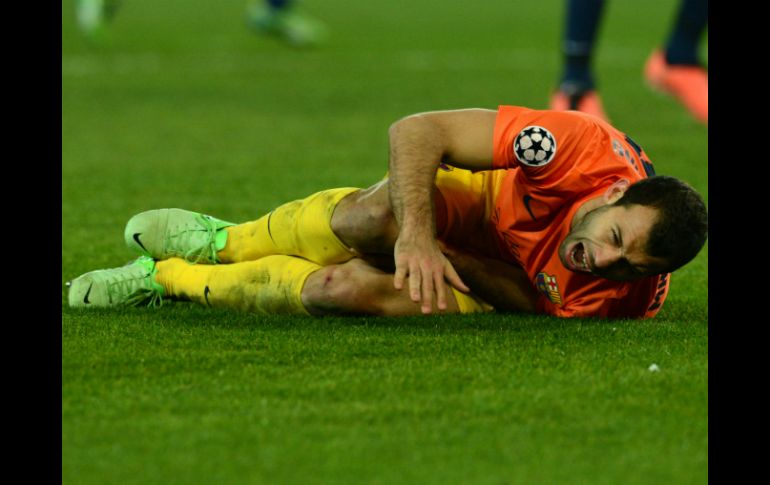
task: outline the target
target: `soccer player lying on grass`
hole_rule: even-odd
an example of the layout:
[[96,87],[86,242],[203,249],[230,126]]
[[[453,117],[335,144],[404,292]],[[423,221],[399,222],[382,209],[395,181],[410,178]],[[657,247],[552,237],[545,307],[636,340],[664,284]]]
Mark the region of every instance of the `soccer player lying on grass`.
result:
[[328,190],[283,205],[254,221],[237,225],[208,216],[179,209],[162,209],[139,213],[128,222],[124,235],[128,246],[144,255],[124,267],[90,272],[70,282],[69,305],[77,307],[154,303],[165,297],[261,313],[403,315],[440,312],[527,311],[567,317],[584,316],[644,318],[656,315],[669,289],[669,274],[695,257],[707,239],[707,211],[702,199],[690,186],[672,177],[656,176],[644,151],[623,133],[597,118],[578,112],[543,111],[502,105],[497,111],[476,109],[422,113],[406,117],[390,126],[390,177],[367,189],[345,188]]

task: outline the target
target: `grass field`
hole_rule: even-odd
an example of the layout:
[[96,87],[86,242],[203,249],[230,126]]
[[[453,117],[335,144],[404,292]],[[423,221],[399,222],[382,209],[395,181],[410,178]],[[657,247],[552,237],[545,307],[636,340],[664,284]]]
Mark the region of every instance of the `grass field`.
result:
[[[92,269],[119,266],[133,257],[121,240],[124,223],[134,214],[152,207],[184,207],[236,221],[250,220],[285,201],[334,186],[368,186],[384,174],[387,160],[387,127],[395,119],[417,111],[515,104],[544,108],[560,70],[559,43],[563,12],[562,0],[533,2],[420,0],[380,2],[302,1],[307,10],[326,22],[332,35],[325,47],[301,52],[253,35],[244,26],[245,1],[125,0],[106,45],[88,45],[75,30],[73,0],[64,0],[62,24],[62,484],[234,483],[693,484],[708,481],[708,247],[692,263],[674,274],[668,302],[654,321],[563,320],[530,316],[435,316],[422,319],[261,317],[173,302],[158,310],[139,309],[81,312],[67,308],[65,281]],[[641,80],[641,68],[650,50],[663,40],[677,3],[673,0],[608,3],[596,65],[605,105],[613,122],[643,146],[661,173],[682,177],[708,198],[707,128],[694,123],[674,101],[650,91]]]

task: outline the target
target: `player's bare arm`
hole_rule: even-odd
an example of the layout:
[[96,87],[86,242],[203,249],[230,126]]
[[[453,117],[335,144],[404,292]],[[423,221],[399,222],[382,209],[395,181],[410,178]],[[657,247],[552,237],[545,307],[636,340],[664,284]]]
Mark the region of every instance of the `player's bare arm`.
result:
[[395,289],[402,289],[408,275],[410,296],[414,302],[422,301],[422,311],[430,314],[435,291],[439,310],[446,309],[446,280],[461,291],[469,291],[449,261],[440,250],[436,238],[434,203],[434,181],[437,169],[442,162],[465,169],[490,169],[492,165],[493,135],[497,111],[482,109],[428,112],[409,116],[398,121],[390,127],[390,173],[389,192],[391,204],[399,229],[399,235],[394,248],[395,271],[394,282]]

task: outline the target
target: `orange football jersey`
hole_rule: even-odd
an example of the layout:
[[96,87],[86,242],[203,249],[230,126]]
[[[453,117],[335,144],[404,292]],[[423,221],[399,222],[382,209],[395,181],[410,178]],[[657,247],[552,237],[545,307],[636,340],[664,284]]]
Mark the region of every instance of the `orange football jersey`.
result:
[[653,174],[653,167],[643,150],[626,135],[600,119],[579,112],[537,110],[511,106],[500,106],[495,124],[493,168],[507,170],[499,188],[492,220],[497,248],[504,258],[523,267],[539,291],[538,311],[563,317],[584,316],[644,318],[655,316],[667,296],[670,277],[666,274],[629,282],[612,281],[588,274],[573,272],[564,267],[558,255],[559,246],[569,232],[573,216],[583,202],[603,194],[610,185],[624,177],[632,183]]

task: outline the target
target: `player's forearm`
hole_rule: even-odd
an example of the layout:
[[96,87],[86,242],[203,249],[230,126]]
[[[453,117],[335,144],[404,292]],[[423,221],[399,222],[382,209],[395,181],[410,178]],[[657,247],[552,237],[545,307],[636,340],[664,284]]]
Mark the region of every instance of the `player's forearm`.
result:
[[445,151],[445,142],[443,132],[439,126],[422,116],[414,114],[395,123],[390,127],[389,193],[394,213],[402,235],[422,237],[430,236],[435,238],[434,196],[433,192],[435,175]]
[[454,250],[446,254],[462,279],[470,288],[472,292],[499,311],[520,312],[532,312],[536,311],[537,292],[532,285],[526,272],[521,268],[498,260],[461,252]]
[[389,187],[392,207],[402,235],[414,232],[425,232],[435,234],[434,223],[433,189],[437,168],[442,161],[456,167],[471,170],[487,170],[492,168],[492,150],[496,111],[481,109],[455,110],[427,112],[406,117],[393,124],[390,129],[390,180]]

